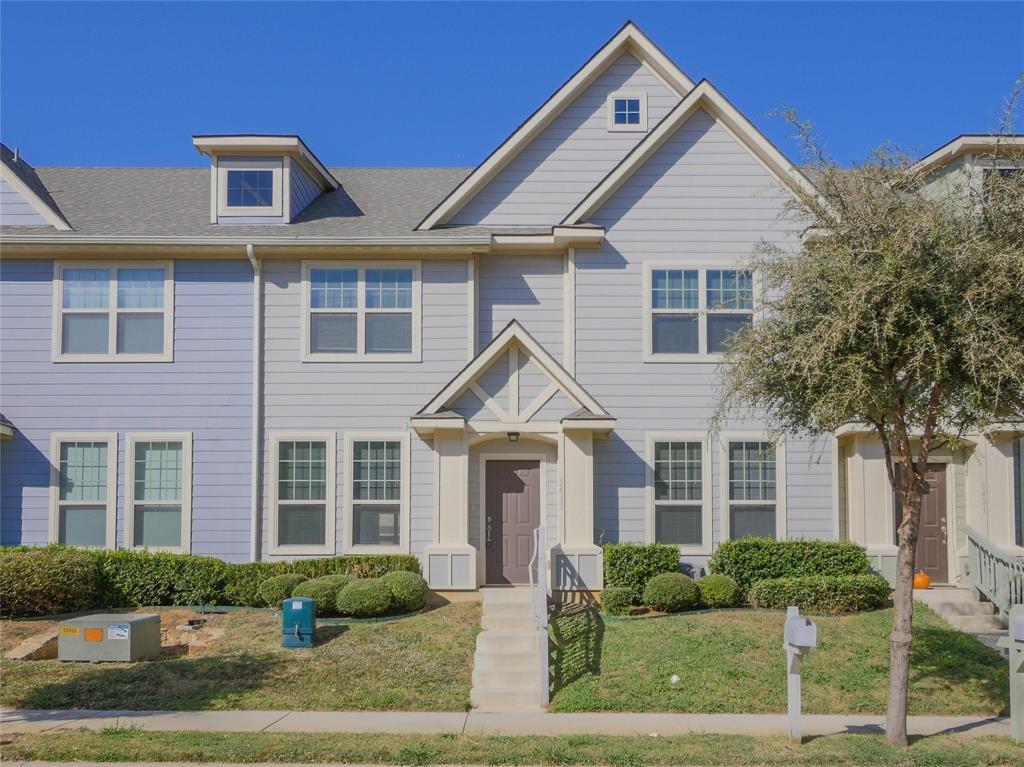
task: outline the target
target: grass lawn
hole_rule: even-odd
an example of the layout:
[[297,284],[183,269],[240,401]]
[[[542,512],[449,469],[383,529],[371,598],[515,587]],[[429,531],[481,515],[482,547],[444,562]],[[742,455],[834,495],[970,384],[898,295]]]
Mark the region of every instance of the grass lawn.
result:
[[799,766],[826,765],[833,767],[968,767],[1024,765],[1024,747],[1005,738],[991,737],[936,736],[918,740],[905,750],[889,747],[880,736],[840,735],[810,739],[802,745],[789,744],[785,738],[708,735],[661,737],[609,737],[605,736],[519,737],[439,735],[214,733],[202,732],[169,733],[115,728],[97,732],[73,731],[36,735],[6,735],[2,739],[3,760],[147,762],[327,762],[357,764],[608,765],[635,767],[642,765],[691,765],[695,767]]
[[[87,664],[52,661],[19,662],[1,661],[0,705],[19,708],[52,709],[72,708],[145,710],[259,709],[326,710],[465,710],[468,703],[475,639],[480,620],[480,606],[469,603],[453,603],[396,621],[320,627],[317,632],[318,646],[311,650],[280,649],[280,619],[268,612],[237,612],[217,617],[217,624],[225,633],[203,653],[130,664]],[[4,621],[0,629],[7,643],[8,633],[27,634],[26,625],[38,622],[42,631],[53,621]]]
[[[785,613],[749,610],[690,613],[654,618],[608,619],[579,608],[552,621],[554,708],[558,711],[654,711],[748,713],[786,712],[785,654],[781,648]],[[909,708],[911,714],[976,715],[1008,714],[1008,663],[968,635],[951,628],[925,606],[915,605]],[[889,656],[888,638],[892,609],[847,616],[814,618],[818,626],[818,647],[803,664],[803,703],[805,712],[819,714],[866,713],[879,714],[885,712]],[[673,673],[681,678],[675,686],[669,682]]]

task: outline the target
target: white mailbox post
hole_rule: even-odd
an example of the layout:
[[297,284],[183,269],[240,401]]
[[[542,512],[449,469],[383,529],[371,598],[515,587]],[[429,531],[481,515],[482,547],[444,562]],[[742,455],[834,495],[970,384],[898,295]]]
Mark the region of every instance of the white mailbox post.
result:
[[1009,636],[998,641],[998,645],[1007,648],[1009,659],[1011,736],[1018,742],[1024,741],[1024,605],[1016,605],[1011,608],[1009,620]]
[[807,655],[811,649],[817,647],[817,626],[813,621],[800,616],[799,607],[789,606],[787,612],[784,634],[784,648],[787,654],[787,684],[788,714],[791,740],[798,742],[802,740],[801,723],[801,669],[803,657]]

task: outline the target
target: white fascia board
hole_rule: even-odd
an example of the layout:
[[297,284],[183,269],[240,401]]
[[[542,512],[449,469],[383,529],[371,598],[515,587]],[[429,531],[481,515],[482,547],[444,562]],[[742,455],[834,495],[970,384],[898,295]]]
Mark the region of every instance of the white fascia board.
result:
[[201,153],[211,157],[234,154],[280,152],[293,156],[322,188],[337,189],[340,184],[309,148],[299,136],[221,135],[201,136],[193,136],[193,146]]
[[821,202],[818,192],[808,179],[744,116],[707,80],[703,80],[695,87],[561,222],[562,226],[578,225],[592,215],[646,162],[651,158],[678,129],[700,109],[708,111],[781,183],[799,197],[806,196],[817,198]]
[[0,163],[0,177],[12,187],[33,209],[40,216],[56,229],[62,231],[71,231],[72,228],[65,219],[45,202],[15,173],[7,168],[6,164]]
[[921,173],[946,164],[965,152],[972,151],[987,152],[1000,145],[1016,147],[1024,147],[1024,135],[1016,135],[1005,136],[989,135],[962,135],[955,138],[936,150],[927,155],[912,165],[910,169],[912,173]]
[[153,236],[61,235],[18,234],[4,232],[0,237],[0,244],[31,244],[51,246],[70,245],[85,245],[226,246],[254,244],[287,247],[322,246],[348,246],[364,248],[380,247],[441,248],[454,246],[479,248],[489,246],[492,238],[487,235],[422,237],[341,237],[300,235],[291,237],[228,236],[195,237]]
[[435,208],[416,226],[417,230],[427,230],[447,222],[460,210],[530,142],[542,131],[623,52],[632,53],[653,69],[662,80],[681,97],[685,96],[695,85],[633,22],[628,22],[553,94]]

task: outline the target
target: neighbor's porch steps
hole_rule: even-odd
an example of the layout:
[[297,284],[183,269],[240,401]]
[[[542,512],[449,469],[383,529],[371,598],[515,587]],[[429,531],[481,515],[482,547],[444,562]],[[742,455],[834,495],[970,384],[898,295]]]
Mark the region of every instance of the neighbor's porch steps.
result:
[[1007,625],[993,603],[981,601],[973,589],[940,586],[923,590],[914,590],[914,598],[931,608],[955,628],[973,635],[980,641],[988,646],[995,648],[995,643],[1000,637],[1008,635]]
[[477,636],[470,700],[474,708],[481,711],[543,711],[540,684],[540,651],[538,629],[533,613],[530,590],[525,588],[486,588],[481,591],[483,598],[482,632]]

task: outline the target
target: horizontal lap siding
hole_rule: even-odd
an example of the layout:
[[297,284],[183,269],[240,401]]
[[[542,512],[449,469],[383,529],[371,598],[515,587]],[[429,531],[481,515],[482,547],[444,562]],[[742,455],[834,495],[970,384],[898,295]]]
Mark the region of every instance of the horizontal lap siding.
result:
[[25,200],[18,191],[5,180],[0,179],[0,225],[11,226],[48,226],[49,222],[35,210],[30,203]]
[[561,362],[563,342],[563,257],[516,255],[503,256],[485,256],[480,259],[479,280],[479,347],[483,349],[511,320],[516,320],[551,354]]
[[613,63],[454,217],[453,222],[458,224],[509,225],[548,225],[558,223],[646,134],[639,132],[609,132],[607,128],[607,97],[617,90],[643,91],[648,95],[648,125],[652,127],[673,108],[680,98],[628,52]]
[[118,546],[123,546],[126,432],[189,431],[193,433],[192,552],[243,562],[249,555],[252,346],[252,276],[246,261],[175,261],[174,361],[170,363],[56,363],[51,362],[52,261],[6,261],[0,265],[0,348],[3,354],[0,389],[3,413],[17,426],[16,439],[3,443],[2,488],[2,543],[41,544],[48,539],[50,434],[56,431],[117,431],[119,436],[118,477]]
[[[301,262],[273,261],[265,262],[265,383],[264,387],[265,447],[272,431],[333,431],[337,433],[336,546],[340,554],[343,525],[350,523],[348,512],[342,508],[348,472],[345,459],[345,433],[359,431],[407,431],[410,419],[467,363],[468,266],[464,259],[422,261],[422,363],[300,362],[301,294]],[[411,491],[411,551],[418,555],[432,539],[434,507],[434,464],[431,444],[412,432]],[[269,542],[270,464],[265,461],[262,532],[264,552]]]
[[[716,366],[711,363],[668,364],[643,362],[643,262],[700,259],[704,266],[729,265],[749,258],[761,238],[784,245],[796,243],[791,225],[781,219],[787,194],[750,154],[703,110],[688,121],[590,220],[608,229],[607,242],[597,251],[576,251],[576,348],[577,378],[618,421],[615,432],[595,445],[595,536],[601,541],[642,541],[645,537],[645,436],[653,430],[706,431],[720,394]],[[787,439],[787,526],[789,536],[834,538],[829,445],[791,437]],[[719,446],[713,444],[713,540],[718,543],[721,528]],[[726,423],[726,428],[749,432],[765,426],[755,418],[738,418]]]

